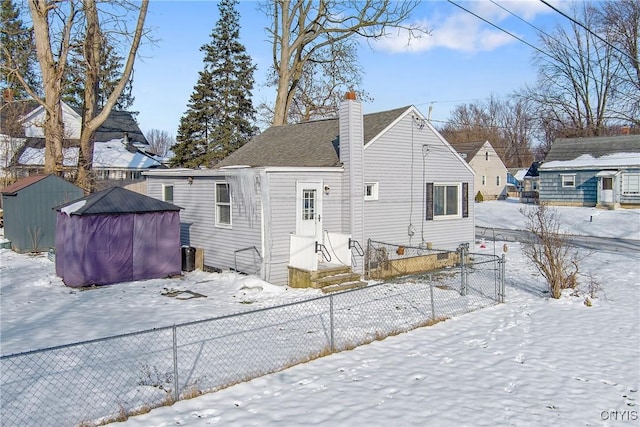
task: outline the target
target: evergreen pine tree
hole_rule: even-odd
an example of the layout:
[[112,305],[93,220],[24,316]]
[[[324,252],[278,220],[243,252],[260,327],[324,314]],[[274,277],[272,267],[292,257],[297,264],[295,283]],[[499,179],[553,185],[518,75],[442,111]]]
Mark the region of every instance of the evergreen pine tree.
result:
[[[123,63],[124,58],[118,54],[112,44],[108,42],[102,45],[100,74],[99,78],[98,109],[102,109],[108,98],[122,75]],[[82,108],[84,95],[84,81],[85,69],[84,60],[82,56],[82,46],[75,46],[71,51],[67,65],[62,100],[73,107]],[[115,105],[113,110],[126,110],[132,106],[134,101],[132,93],[132,79],[130,79]]]
[[251,99],[254,81],[253,75],[255,68],[244,46],[239,41],[239,14],[235,8],[239,0],[221,0],[218,7],[220,16],[211,34],[211,42],[200,48],[205,53],[203,70],[199,74],[199,79],[190,98],[187,110],[180,120],[177,138],[178,143],[171,148],[175,154],[171,162],[175,166],[195,168],[201,166],[210,167],[246,143],[257,131],[255,124],[255,111]]
[[12,0],[2,0],[0,12],[0,88],[10,90],[14,99],[24,99],[30,97],[21,82],[16,78],[16,72],[21,75],[33,91],[37,94],[41,92],[37,70],[37,61],[35,47],[31,29],[26,26],[20,18],[20,10]]

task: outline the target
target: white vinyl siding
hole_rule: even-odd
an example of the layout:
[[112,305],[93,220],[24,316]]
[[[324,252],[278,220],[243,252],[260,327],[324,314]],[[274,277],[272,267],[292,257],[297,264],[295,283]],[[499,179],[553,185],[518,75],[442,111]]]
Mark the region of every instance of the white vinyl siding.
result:
[[[415,121],[408,115],[366,148],[364,153],[365,163],[365,170],[364,182],[378,182],[378,199],[375,203],[365,202],[365,244],[367,239],[406,245],[420,245],[422,241],[431,243],[435,249],[455,249],[461,242],[472,242],[474,234],[474,203],[468,204],[468,216],[449,220],[430,221],[426,220],[426,182],[467,184],[470,195],[474,190],[474,175],[463,160],[426,125],[421,129],[416,128]],[[409,225],[413,227],[413,236],[408,233]]]

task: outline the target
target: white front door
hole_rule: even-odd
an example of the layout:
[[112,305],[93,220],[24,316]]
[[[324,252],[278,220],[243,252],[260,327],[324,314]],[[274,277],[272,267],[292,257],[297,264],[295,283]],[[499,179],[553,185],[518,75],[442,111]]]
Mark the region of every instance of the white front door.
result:
[[614,181],[614,176],[604,176],[600,178],[600,198],[599,203],[613,203],[614,199],[614,193],[613,189]]
[[322,243],[322,182],[297,182],[296,187],[296,234],[303,236],[310,236],[315,237],[318,242]]

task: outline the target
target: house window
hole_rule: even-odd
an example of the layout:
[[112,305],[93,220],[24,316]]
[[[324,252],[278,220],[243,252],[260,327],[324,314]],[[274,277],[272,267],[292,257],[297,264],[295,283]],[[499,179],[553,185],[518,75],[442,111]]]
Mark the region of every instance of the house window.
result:
[[604,177],[602,180],[602,189],[605,190],[612,190],[613,188],[613,178],[611,177]]
[[640,174],[624,174],[622,177],[622,193],[625,195],[640,195]]
[[486,184],[486,176],[483,175],[482,178],[482,185],[485,186]]
[[376,182],[374,183],[365,183],[364,186],[364,200],[378,200],[378,183]]
[[485,160],[488,161],[489,159],[489,152],[485,152]]
[[496,178],[496,186],[498,186],[498,188],[501,184],[501,178],[502,177],[498,176]]
[[215,199],[216,203],[216,212],[215,225],[221,227],[225,227],[230,228],[231,224],[231,200],[230,195],[229,188],[227,183],[216,183],[215,192],[216,190],[216,195]]
[[162,188],[162,200],[166,202],[173,203],[174,197],[174,186],[172,185],[168,185],[164,184]]
[[562,187],[575,187],[575,175],[561,175],[562,185]]
[[434,184],[433,208],[434,217],[459,216],[459,185],[446,185]]

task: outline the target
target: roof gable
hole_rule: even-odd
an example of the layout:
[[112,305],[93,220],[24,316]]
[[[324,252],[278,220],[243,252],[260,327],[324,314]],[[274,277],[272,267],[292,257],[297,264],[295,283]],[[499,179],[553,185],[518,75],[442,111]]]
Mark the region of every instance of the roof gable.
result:
[[449,142],[456,152],[460,153],[464,157],[467,162],[471,161],[477,154],[485,144],[489,144],[488,141],[475,141],[471,142]]
[[[16,137],[44,138],[42,123],[44,123],[45,115],[44,107],[34,102],[15,102],[7,104],[8,110],[2,113],[1,120],[2,129],[9,129],[8,135]],[[95,141],[102,142],[123,138],[126,133],[130,142],[148,145],[148,142],[139,127],[132,113],[127,111],[111,110],[106,120],[97,130],[95,136]],[[82,119],[81,113],[62,101],[63,117],[65,125],[65,138],[72,141],[79,139]],[[22,122],[22,126],[13,126],[9,121],[17,121]]]
[[65,208],[73,205],[77,207],[68,213],[74,215],[121,214],[142,213],[147,213],[167,211],[179,211],[181,208],[173,204],[166,202],[120,187],[113,187],[57,207],[56,210],[61,211]]
[[[287,125],[270,127],[216,165],[216,168],[228,166],[245,165],[255,167],[265,166],[306,167],[331,167],[340,165],[339,152],[339,120],[335,118]],[[364,139],[365,145],[374,139],[387,128],[410,107],[404,107],[386,111],[363,115]]]
[[14,194],[23,189],[46,178],[51,175],[32,175],[24,178],[10,185],[3,188],[0,192],[3,194]]

